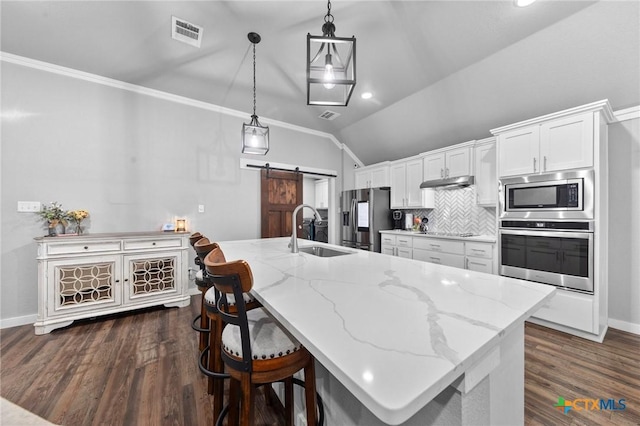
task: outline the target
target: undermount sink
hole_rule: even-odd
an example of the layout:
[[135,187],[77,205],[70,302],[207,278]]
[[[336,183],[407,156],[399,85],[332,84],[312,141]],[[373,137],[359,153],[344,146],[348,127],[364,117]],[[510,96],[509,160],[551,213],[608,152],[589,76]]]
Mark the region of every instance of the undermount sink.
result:
[[303,247],[299,248],[299,252],[304,252],[315,256],[322,257],[332,257],[353,254],[352,252],[340,251],[325,247],[319,246],[310,246],[308,247]]

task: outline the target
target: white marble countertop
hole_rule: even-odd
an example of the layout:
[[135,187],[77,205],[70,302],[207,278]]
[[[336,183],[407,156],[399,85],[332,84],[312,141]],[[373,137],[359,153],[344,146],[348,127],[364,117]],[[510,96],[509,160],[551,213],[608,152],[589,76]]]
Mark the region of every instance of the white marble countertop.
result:
[[289,238],[220,242],[227,260],[244,259],[250,263],[254,276],[254,294],[272,314],[304,344],[320,363],[381,420],[390,424],[398,424],[407,420],[498,344],[505,334],[520,324],[540,307],[556,290],[551,286],[375,253],[303,240],[299,240],[299,246],[320,245],[354,253],[343,256],[322,258],[301,252],[293,255],[287,247]]
[[476,235],[469,237],[465,237],[450,235],[440,235],[428,234],[422,233],[418,231],[396,230],[383,230],[378,232],[382,234],[409,235],[424,238],[429,238],[450,239],[467,241],[480,242],[495,243],[497,240],[496,236],[492,235]]

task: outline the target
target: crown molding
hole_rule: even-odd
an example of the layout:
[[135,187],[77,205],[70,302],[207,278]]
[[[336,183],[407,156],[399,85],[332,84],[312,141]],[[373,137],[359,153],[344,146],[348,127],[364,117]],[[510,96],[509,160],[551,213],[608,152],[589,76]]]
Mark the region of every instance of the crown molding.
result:
[[[29,58],[0,51],[0,61],[11,63],[51,73],[128,91],[202,109],[240,118],[250,117],[249,113],[232,109],[209,103],[137,85],[132,84],[98,75]],[[337,140],[332,134],[312,129],[277,120],[260,117],[262,123],[328,139],[335,144],[337,148],[348,152],[356,161],[361,162],[346,146]]]
[[607,125],[615,121],[614,115],[610,105],[607,99],[598,101],[542,116],[504,126],[489,130],[494,136],[504,132],[540,123],[546,121],[560,118],[580,113],[591,111],[602,111]]
[[618,122],[640,118],[640,105],[620,110],[614,112],[614,117]]

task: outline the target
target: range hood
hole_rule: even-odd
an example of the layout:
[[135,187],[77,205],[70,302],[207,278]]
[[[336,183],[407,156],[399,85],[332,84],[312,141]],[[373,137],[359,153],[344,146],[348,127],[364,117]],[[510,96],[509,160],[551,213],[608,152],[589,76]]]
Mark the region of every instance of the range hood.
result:
[[461,176],[453,178],[448,178],[436,180],[426,181],[421,184],[419,188],[430,188],[453,189],[460,188],[469,186],[474,184],[474,176],[466,175],[468,176]]

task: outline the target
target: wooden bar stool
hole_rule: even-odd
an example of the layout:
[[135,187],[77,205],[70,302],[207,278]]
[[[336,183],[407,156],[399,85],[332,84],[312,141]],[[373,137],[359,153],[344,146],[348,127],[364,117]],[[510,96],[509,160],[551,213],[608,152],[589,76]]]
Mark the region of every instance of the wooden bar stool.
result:
[[[194,260],[195,265],[199,267],[199,269],[196,274],[195,278],[195,282],[198,287],[200,287],[201,282],[203,278],[204,268],[204,263],[200,261],[200,259],[197,254]],[[195,248],[194,246],[196,242],[205,237],[199,232],[195,232],[189,236],[189,242],[191,246]]]
[[[205,271],[204,280],[212,287],[208,289],[204,297],[204,307],[209,323],[209,344],[205,350],[201,352],[200,361],[200,368],[203,373],[209,377],[208,384],[209,393],[214,395],[213,417],[216,418],[220,415],[223,405],[224,382],[220,379],[230,378],[224,374],[224,365],[221,356],[221,347],[222,331],[224,327],[224,323],[218,311],[217,305],[220,295],[216,288],[212,286],[212,276]],[[204,259],[204,264],[214,264],[225,263],[226,261],[223,251],[219,247],[215,247]],[[250,310],[262,306],[248,292],[242,295],[246,310]],[[227,299],[230,312],[236,313],[234,296],[230,294]]]
[[[212,262],[217,248],[205,259],[206,274],[212,281],[215,289],[221,293],[217,303],[218,314],[226,325],[221,336],[221,358],[231,377],[229,399],[229,415],[228,424],[254,425],[254,388],[258,385],[284,381],[285,387],[285,412],[287,425],[294,425],[293,410],[293,375],[298,371],[304,369],[307,425],[316,426],[316,397],[314,359],[308,351],[262,307],[247,311],[244,295],[249,293],[253,285],[252,272],[248,262],[241,260],[219,263]],[[238,419],[238,390],[240,394],[240,423]],[[231,304],[231,295],[235,304]]]
[[[195,283],[201,293],[201,313],[195,317],[192,323],[192,328],[199,332],[199,351],[202,353],[207,346],[208,341],[208,337],[210,333],[210,322],[209,318],[206,314],[205,303],[205,295],[211,286],[211,282],[204,279],[204,259],[214,248],[218,247],[217,243],[211,243],[209,239],[205,237],[202,237],[195,242],[193,246],[197,254],[196,263],[201,264],[201,269],[196,275]],[[213,390],[211,384],[209,391],[210,394]]]

